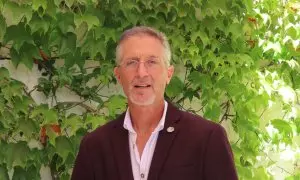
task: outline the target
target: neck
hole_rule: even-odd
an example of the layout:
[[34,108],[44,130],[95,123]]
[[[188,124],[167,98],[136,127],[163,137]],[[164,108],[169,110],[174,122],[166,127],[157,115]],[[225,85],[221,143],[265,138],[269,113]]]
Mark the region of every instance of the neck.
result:
[[140,135],[152,133],[153,131],[157,126],[163,114],[164,110],[164,100],[162,100],[157,103],[152,104],[147,106],[142,106],[134,104],[130,102],[128,102],[128,104],[130,112],[131,119],[133,126],[134,130]]

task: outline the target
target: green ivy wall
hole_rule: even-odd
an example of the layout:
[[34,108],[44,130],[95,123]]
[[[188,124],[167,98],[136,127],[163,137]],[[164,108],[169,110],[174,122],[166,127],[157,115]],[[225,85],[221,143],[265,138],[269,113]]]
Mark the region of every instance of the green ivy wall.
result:
[[[55,179],[69,179],[80,141],[83,135],[112,119],[126,109],[126,99],[115,92],[107,94],[107,90],[114,89],[116,82],[112,72],[114,64],[116,42],[122,31],[136,25],[145,25],[154,27],[166,33],[172,46],[172,62],[179,70],[167,88],[165,97],[180,108],[203,116],[208,119],[222,124],[228,131],[235,156],[235,161],[240,179],[299,179],[300,112],[299,108],[300,80],[299,60],[300,56],[300,4],[295,0],[286,1],[272,0],[197,0],[175,1],[155,0],[143,1],[135,0],[109,0],[105,1],[87,0],[0,0],[0,59],[11,65],[0,68],[0,179],[40,179],[40,170],[49,167],[51,176]],[[29,78],[36,79],[33,84],[28,82],[14,77],[25,72],[32,73]],[[77,98],[67,99],[62,98],[63,91]],[[18,68],[28,68],[22,71]],[[32,147],[32,141],[37,145]]]

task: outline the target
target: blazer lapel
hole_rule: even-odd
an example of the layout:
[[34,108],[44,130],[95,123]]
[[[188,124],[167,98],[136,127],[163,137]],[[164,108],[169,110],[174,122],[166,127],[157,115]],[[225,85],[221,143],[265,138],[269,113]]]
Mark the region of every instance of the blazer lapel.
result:
[[132,172],[130,156],[129,145],[128,132],[127,130],[123,128],[123,124],[125,115],[125,113],[120,116],[119,116],[117,120],[115,120],[119,122],[114,126],[113,132],[111,134],[112,138],[111,139],[113,149],[113,153],[115,157],[115,161],[117,165],[119,177],[120,180],[133,180],[133,176]]
[[162,169],[165,161],[166,160],[170,150],[173,142],[179,130],[179,126],[178,123],[180,119],[180,111],[176,108],[170,103],[168,103],[168,108],[165,122],[164,129],[159,132],[159,135],[157,141],[150,168],[148,178],[148,180],[157,180]]

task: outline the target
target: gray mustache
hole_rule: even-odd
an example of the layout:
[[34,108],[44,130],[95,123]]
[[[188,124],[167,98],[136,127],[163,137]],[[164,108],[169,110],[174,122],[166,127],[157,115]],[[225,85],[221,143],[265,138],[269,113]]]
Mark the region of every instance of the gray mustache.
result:
[[133,79],[133,80],[131,84],[135,85],[142,84],[152,84],[152,82],[153,82],[151,78],[137,78]]

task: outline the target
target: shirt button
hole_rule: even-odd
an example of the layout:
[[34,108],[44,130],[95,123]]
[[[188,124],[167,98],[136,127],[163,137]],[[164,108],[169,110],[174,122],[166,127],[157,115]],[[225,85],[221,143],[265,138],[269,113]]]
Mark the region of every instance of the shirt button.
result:
[[145,176],[143,172],[141,175],[141,178],[144,178]]

